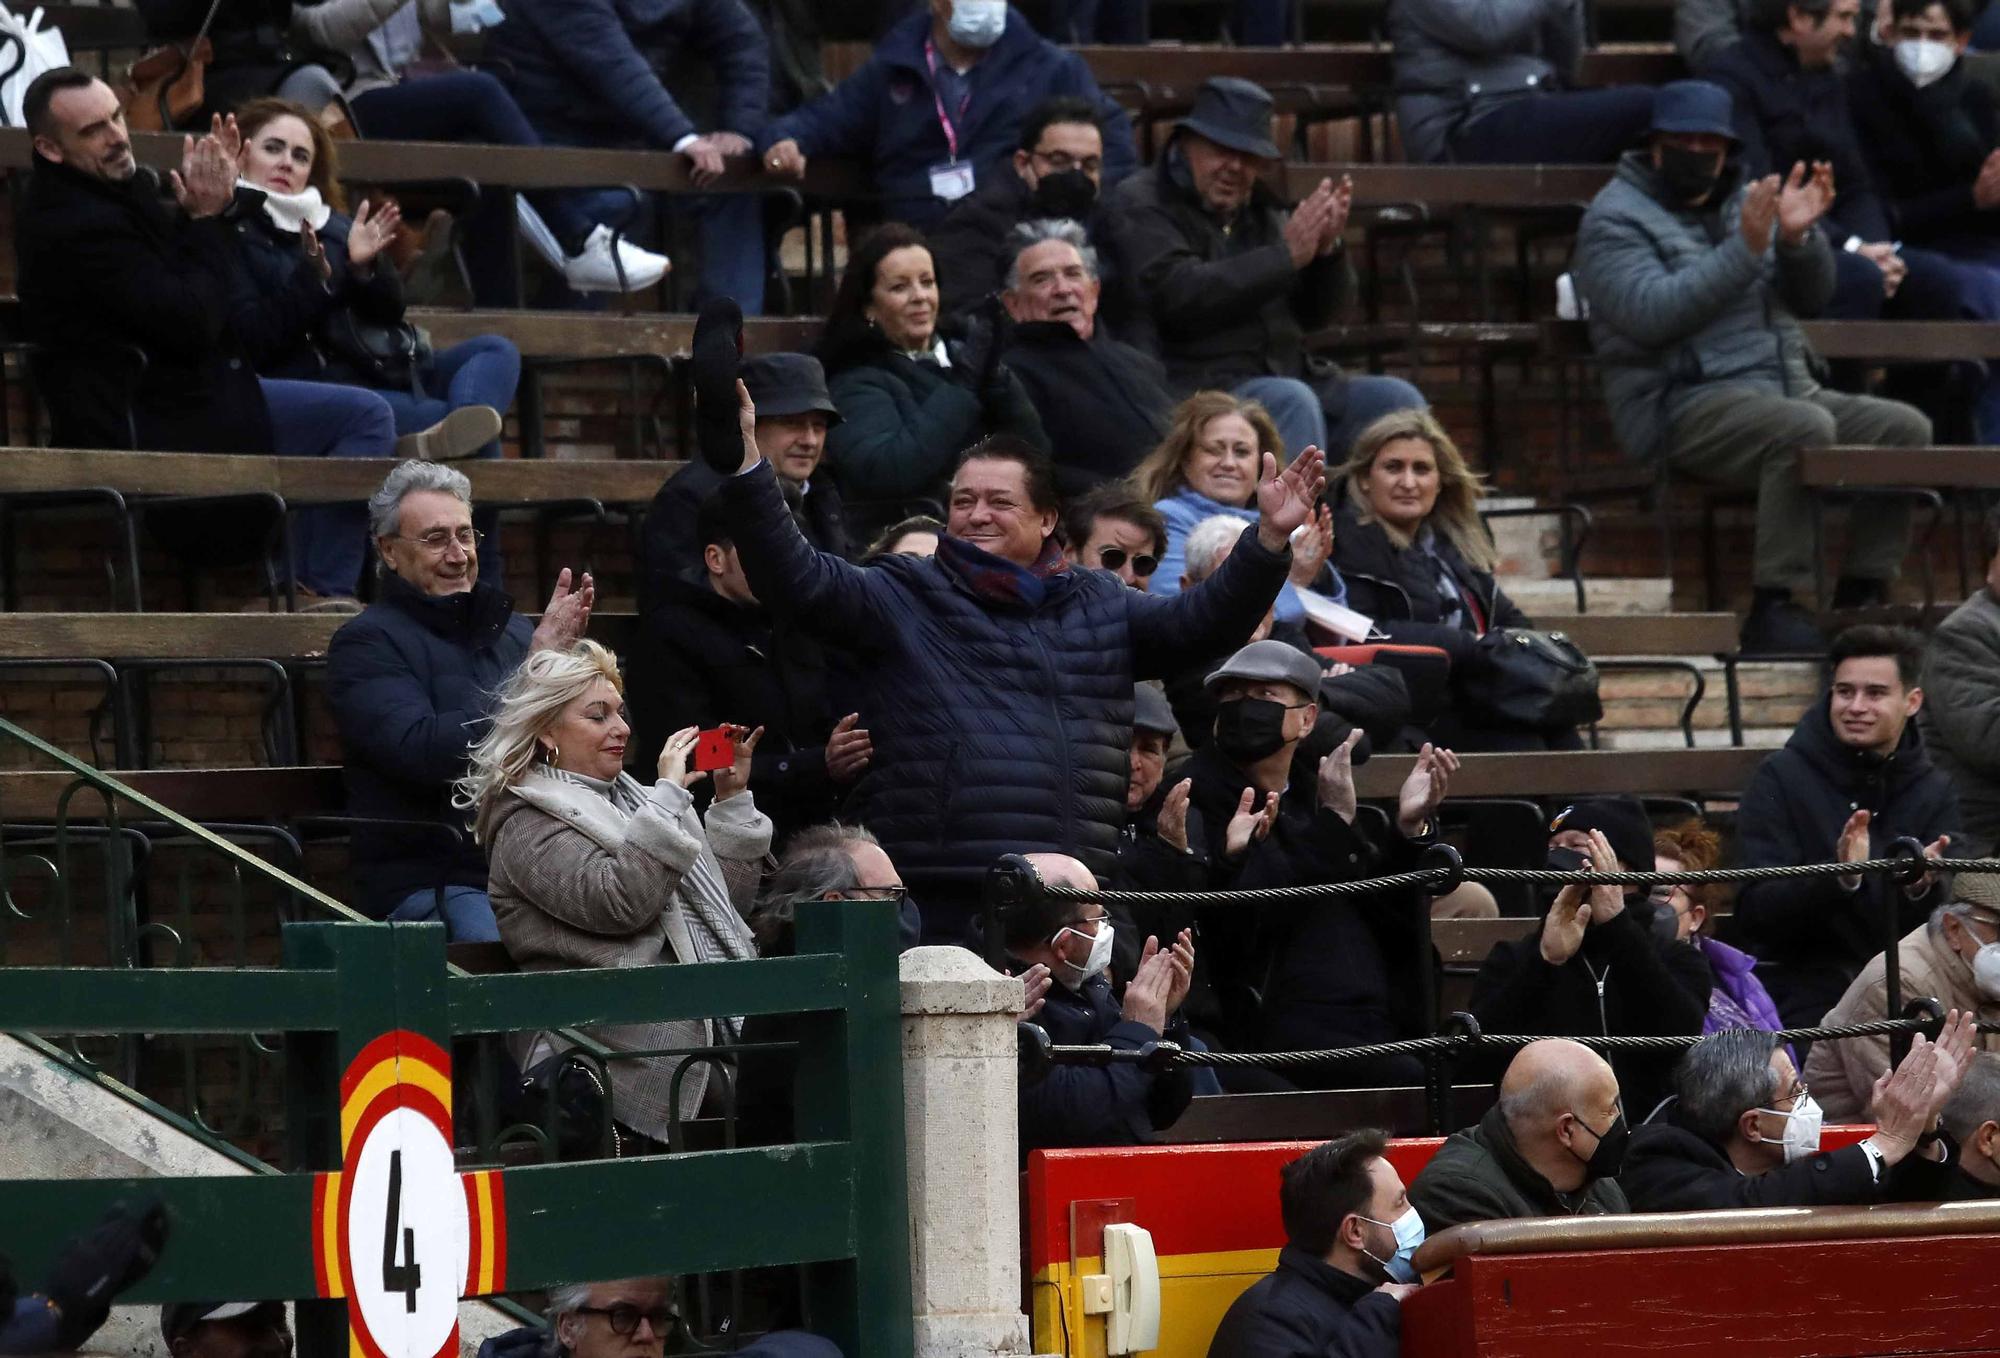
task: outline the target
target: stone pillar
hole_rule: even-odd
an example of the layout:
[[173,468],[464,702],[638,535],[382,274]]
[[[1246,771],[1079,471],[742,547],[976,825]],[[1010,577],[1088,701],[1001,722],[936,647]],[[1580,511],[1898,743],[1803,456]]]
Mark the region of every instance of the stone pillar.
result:
[[1029,1321],[1022,1311],[1020,1194],[1017,1142],[1016,1016],[1025,998],[1021,981],[993,971],[976,954],[958,947],[920,947],[902,954],[900,976],[916,1358],[994,1358],[1031,1353]]

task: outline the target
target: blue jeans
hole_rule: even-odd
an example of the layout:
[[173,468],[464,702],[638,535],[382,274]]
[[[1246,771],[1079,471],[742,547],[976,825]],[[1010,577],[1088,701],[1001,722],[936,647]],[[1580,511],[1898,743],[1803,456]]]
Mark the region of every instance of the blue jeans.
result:
[[1332,464],[1344,459],[1355,437],[1370,423],[1393,410],[1427,407],[1427,401],[1413,385],[1396,377],[1355,374],[1345,380],[1345,405],[1332,422],[1314,387],[1298,379],[1266,376],[1248,379],[1231,388],[1233,395],[1257,401],[1271,414],[1289,459],[1308,446],[1319,446]]
[[1234,0],[1231,10],[1232,36],[1238,46],[1281,46],[1291,41],[1291,18],[1292,0]]
[[[259,377],[273,429],[274,452],[285,457],[392,457],[396,433],[392,410],[379,394],[364,388]],[[291,579],[316,593],[329,596],[351,596],[356,592],[366,547],[366,508],[360,503],[303,507],[292,514],[292,561],[285,564]]]
[[433,888],[411,894],[391,910],[387,918],[395,922],[430,921],[441,920],[447,925],[447,942],[498,942],[500,937],[489,896],[485,890],[463,885],[451,885],[443,888],[442,916],[439,910],[439,893]]
[[[525,146],[542,145],[541,139],[506,87],[487,71],[463,71],[408,78],[399,84],[366,91],[350,102],[355,116],[367,136]],[[518,302],[514,285],[512,239],[517,228],[513,204],[505,192],[487,196],[466,226],[465,256],[477,304],[485,307]],[[592,199],[588,190],[552,190],[525,194],[567,252],[576,255],[600,219],[591,214]]]
[[1477,113],[1448,139],[1450,158],[1461,163],[1500,163],[1608,164],[1644,139],[1651,122],[1655,90],[1650,86],[1628,86],[1598,90],[1555,92],[1510,98]]

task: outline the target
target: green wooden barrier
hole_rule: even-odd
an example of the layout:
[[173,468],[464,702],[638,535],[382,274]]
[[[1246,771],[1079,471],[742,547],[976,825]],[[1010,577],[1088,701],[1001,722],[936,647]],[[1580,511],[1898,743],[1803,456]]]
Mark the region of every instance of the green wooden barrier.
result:
[[[890,902],[835,902],[800,909],[797,958],[596,971],[467,976],[449,973],[439,924],[288,923],[283,930],[283,968],[276,970],[9,968],[0,974],[0,1030],[51,1033],[282,1033],[292,1173],[239,1177],[66,1181],[0,1180],[0,1246],[21,1278],[41,1277],[63,1241],[117,1201],[159,1196],[172,1216],[172,1238],[158,1266],[127,1300],[296,1299],[302,1358],[454,1358],[459,1299],[637,1275],[807,1264],[807,1314],[850,1355],[905,1358],[912,1352],[895,912]],[[800,1042],[796,1145],[463,1172],[452,1163],[450,1041],[462,1035],[699,1017],[795,1012],[819,1015]]]

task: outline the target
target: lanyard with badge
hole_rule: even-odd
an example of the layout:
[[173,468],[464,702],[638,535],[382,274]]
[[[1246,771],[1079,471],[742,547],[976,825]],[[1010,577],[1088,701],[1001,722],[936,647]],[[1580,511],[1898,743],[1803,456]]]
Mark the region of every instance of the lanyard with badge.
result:
[[[947,143],[950,160],[929,166],[929,179],[934,196],[946,202],[952,202],[970,193],[974,187],[974,171],[970,162],[961,162],[958,155],[959,143],[957,128],[952,115],[947,112],[939,88],[939,67],[934,44],[928,37],[924,48],[936,112]],[[958,103],[957,117],[963,120],[969,107],[971,95],[969,87]]]

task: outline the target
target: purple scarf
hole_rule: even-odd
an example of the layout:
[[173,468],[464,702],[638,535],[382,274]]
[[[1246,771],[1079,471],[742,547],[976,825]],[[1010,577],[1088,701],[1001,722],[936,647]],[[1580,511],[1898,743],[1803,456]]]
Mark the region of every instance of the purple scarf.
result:
[[980,601],[995,607],[1032,612],[1041,607],[1054,583],[1066,577],[1069,567],[1055,538],[1046,539],[1036,560],[1025,568],[949,535],[940,537],[937,555],[940,566],[959,579]]

